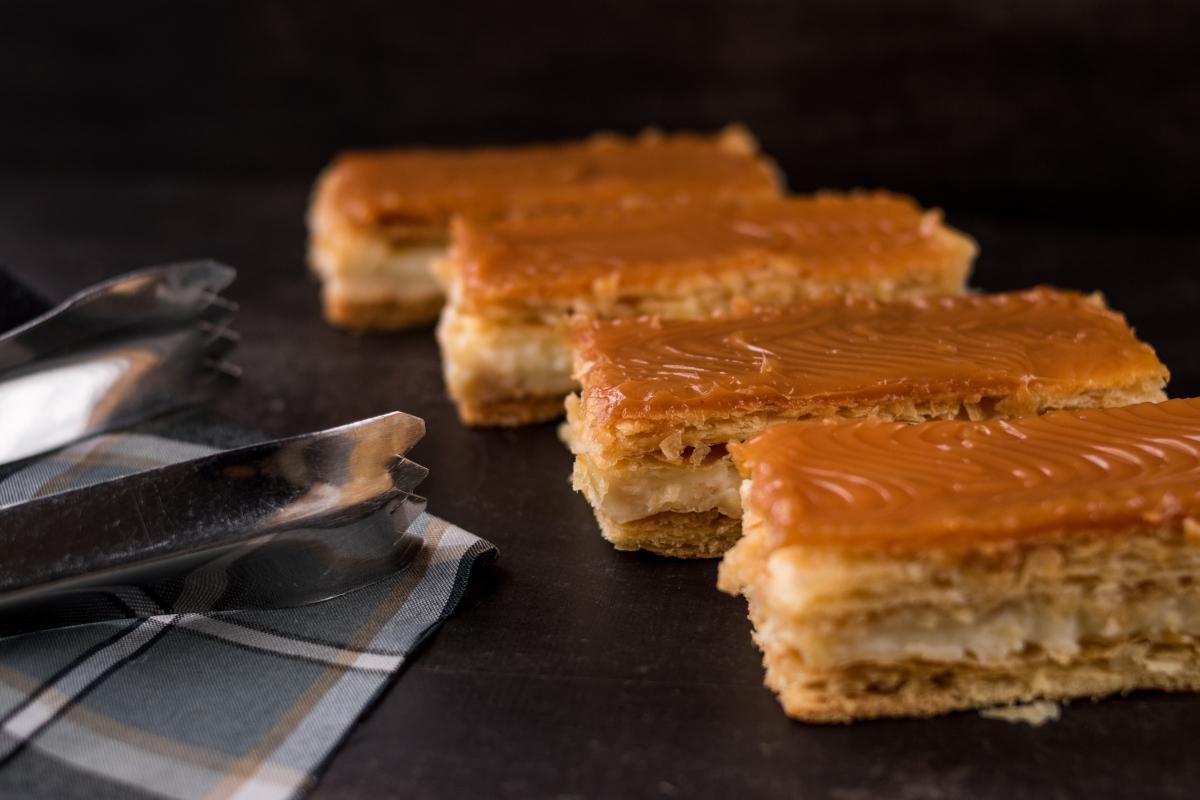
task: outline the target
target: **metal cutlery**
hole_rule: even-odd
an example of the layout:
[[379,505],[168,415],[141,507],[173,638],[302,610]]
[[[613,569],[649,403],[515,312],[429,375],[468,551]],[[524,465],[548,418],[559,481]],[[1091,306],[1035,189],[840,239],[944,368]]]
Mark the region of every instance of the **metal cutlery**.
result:
[[403,457],[425,432],[421,419],[396,412],[329,430],[240,448],[0,508],[0,635],[97,620],[152,614],[295,606],[330,598],[384,578],[405,566],[419,548],[419,538],[404,533],[425,504],[413,491],[428,471]]
[[104,336],[136,326],[140,331],[155,331],[161,327],[187,323],[214,304],[225,307],[231,314],[237,307],[218,296],[234,279],[236,270],[209,259],[154,267],[125,274],[79,292],[53,308],[0,335],[0,372],[49,356],[82,344],[89,344]]
[[137,271],[90,288],[0,336],[0,465],[60,447],[86,436],[126,426],[186,404],[199,402],[240,373],[225,358],[239,340],[227,326],[237,307],[217,294],[236,276],[232,268],[210,261],[194,261]]

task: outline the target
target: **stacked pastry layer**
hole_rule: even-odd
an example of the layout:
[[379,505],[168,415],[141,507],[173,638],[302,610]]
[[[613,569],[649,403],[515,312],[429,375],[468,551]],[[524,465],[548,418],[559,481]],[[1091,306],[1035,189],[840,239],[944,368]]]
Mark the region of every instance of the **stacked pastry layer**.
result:
[[743,475],[744,535],[721,566],[720,588],[746,595],[771,686],[790,715],[809,721],[844,721],[879,716],[920,715],[1031,699],[1094,696],[1143,688],[1196,690],[1200,682],[1200,402],[1194,399],[1099,410],[1063,411],[1012,421],[947,421],[910,425],[872,420],[828,424],[795,423],[774,427],[747,443],[730,447]]
[[580,394],[569,399],[565,437],[576,456],[573,483],[590,501],[604,535],[619,549],[644,549],[670,556],[719,556],[738,538],[741,528],[740,481],[726,448],[781,422],[815,418],[873,418],[914,422],[936,419],[1010,418],[1064,408],[1102,407],[1163,399],[1167,372],[1150,347],[1138,340],[1121,315],[1105,308],[1100,300],[1072,292],[1038,289],[1014,294],[947,297],[887,303],[851,298],[686,321],[653,318],[575,323],[572,340]]
[[401,327],[441,318],[437,331],[448,392],[468,425],[524,425],[568,414],[562,433],[575,455],[574,484],[592,505],[602,532],[616,547],[689,557],[724,556],[720,588],[745,594],[772,686],[789,714],[812,722],[940,713],[959,708],[1147,688],[1192,689],[1200,684],[1200,400],[1165,401],[1166,369],[1119,315],[1094,297],[1046,288],[1002,295],[962,295],[977,248],[972,241],[908,198],[881,192],[782,196],[779,176],[748,134],[733,127],[714,136],[658,133],[512,148],[361,152],[342,155],[320,177],[310,212],[310,261],[322,280],[325,315],[334,324],[359,328]]
[[781,182],[772,164],[757,153],[757,144],[743,129],[732,127],[716,135],[646,133],[634,138],[602,134],[585,141],[520,147],[459,150],[410,149],[344,153],[319,178],[310,212],[310,263],[323,280],[324,315],[331,323],[354,328],[394,328],[433,322],[442,304],[442,294],[431,265],[446,253],[451,218],[459,213],[479,218],[570,212],[605,206],[627,207],[692,202],[727,202],[768,199],[779,195]]
[[973,241],[941,223],[940,213],[923,210],[907,198],[884,193],[830,194],[732,206],[706,204],[486,222],[460,220],[455,224],[453,251],[441,267],[450,295],[438,329],[447,386],[463,420],[473,424],[516,425],[560,416],[564,397],[575,387],[564,323],[572,313],[605,319],[652,315],[668,319],[702,317],[740,304],[783,305],[813,298],[848,293],[891,299],[960,293],[976,252]]

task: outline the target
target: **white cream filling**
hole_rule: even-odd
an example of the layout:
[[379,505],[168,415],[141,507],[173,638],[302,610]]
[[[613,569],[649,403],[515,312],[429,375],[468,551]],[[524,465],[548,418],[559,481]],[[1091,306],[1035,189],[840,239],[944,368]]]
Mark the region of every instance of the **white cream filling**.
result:
[[356,251],[352,264],[326,274],[326,282],[330,289],[349,296],[375,297],[385,294],[398,297],[425,297],[442,294],[442,289],[435,278],[433,264],[444,255],[444,247],[432,244],[415,245],[399,248],[389,247],[377,242],[377,246],[368,246]]
[[741,505],[739,491],[740,479],[731,460],[727,456],[698,467],[663,464],[639,465],[633,469],[599,470],[585,457],[577,457],[574,479],[575,488],[584,493],[598,510],[618,523],[625,523],[664,512],[706,512],[715,509],[730,517],[741,518]]
[[435,263],[446,256],[447,242],[424,239],[407,242],[392,242],[378,232],[369,232],[343,225],[333,225],[315,229],[310,256],[313,268],[326,282],[330,289],[345,295],[431,296],[442,292],[433,272]]
[[965,608],[901,607],[858,624],[842,620],[802,625],[776,617],[763,628],[766,635],[777,638],[800,652],[808,663],[821,669],[861,662],[889,662],[917,658],[935,662],[959,662],[998,663],[1017,655],[1031,646],[1036,646],[1056,660],[1065,662],[1076,656],[1087,641],[1118,641],[1131,638],[1161,638],[1164,634],[1200,636],[1200,593],[1167,593],[1131,598],[1119,591],[1100,592],[1065,586],[1053,598],[1035,597],[1009,601],[984,613]]
[[443,313],[437,329],[446,383],[452,397],[477,401],[517,399],[524,396],[561,394],[565,397],[576,387],[571,375],[571,356],[562,332],[554,326],[534,323],[503,322],[461,313],[449,305]]

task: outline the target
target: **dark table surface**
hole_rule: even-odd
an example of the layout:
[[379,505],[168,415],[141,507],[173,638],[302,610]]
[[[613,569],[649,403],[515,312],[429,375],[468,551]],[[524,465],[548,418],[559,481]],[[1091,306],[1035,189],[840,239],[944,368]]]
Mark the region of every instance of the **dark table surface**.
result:
[[[501,559],[343,746],[312,796],[320,800],[355,797],[591,797],[766,796],[949,798],[1198,796],[1200,761],[1189,756],[1200,727],[1200,697],[1145,694],[1067,707],[1061,720],[1037,729],[962,713],[931,721],[890,721],[821,728],[789,722],[765,688],[742,602],[714,590],[715,562],[682,562],[615,552],[600,538],[586,503],[568,488],[570,458],[549,424],[517,430],[476,431],[461,427],[443,394],[436,348],[429,331],[363,337],[329,329],[319,319],[316,286],[305,271],[303,218],[307,180],[30,178],[0,177],[0,261],[33,286],[55,297],[131,267],[208,255],[237,266],[243,379],[222,410],[245,425],[279,435],[321,428],[396,409],[425,417],[430,432],[413,456],[433,470],[425,488],[433,511],[498,544]],[[975,285],[1004,290],[1043,282],[1103,291],[1174,370],[1173,395],[1200,391],[1200,356],[1194,318],[1200,306],[1200,234],[963,218],[948,209],[948,219],[978,237],[982,248]]]

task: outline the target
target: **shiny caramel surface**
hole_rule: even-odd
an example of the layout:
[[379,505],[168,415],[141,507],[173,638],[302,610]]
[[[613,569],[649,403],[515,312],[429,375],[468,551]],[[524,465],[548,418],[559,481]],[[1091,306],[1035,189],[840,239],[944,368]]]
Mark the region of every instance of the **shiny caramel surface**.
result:
[[937,284],[953,291],[962,285],[976,250],[972,241],[942,224],[939,211],[925,211],[907,197],[881,192],[832,193],[724,207],[702,204],[619,212],[485,222],[469,220],[455,226],[452,256],[464,299],[476,302],[500,302],[533,298],[652,292],[698,276],[740,274],[744,280],[767,269],[783,279],[833,284],[857,282],[869,286],[888,282]]
[[1120,388],[1168,376],[1151,347],[1138,340],[1121,315],[1076,292],[1039,288],[1016,293],[941,297],[886,303],[853,298],[697,320],[639,319],[576,323],[572,332],[585,412],[593,420],[775,411],[808,406],[859,407],[902,401],[919,402],[941,398],[1008,397],[1021,394],[1068,395]]
[[717,135],[648,133],[634,138],[603,134],[585,141],[501,148],[449,149],[412,149],[351,152],[340,155],[328,171],[322,185],[323,203],[356,225],[446,225],[454,214],[488,218],[512,212],[554,212],[609,205],[628,205],[695,200],[732,200],[773,198],[780,193],[779,181],[771,163],[757,153],[756,143],[743,130],[731,128]]
[[1200,516],[1200,398],[1095,410],[1059,411],[1012,421],[963,422],[951,421],[911,425],[870,421],[833,423],[805,422],[775,426],[745,444],[731,447],[740,470],[753,478],[747,498],[750,510],[765,520],[774,547],[794,543],[827,545],[961,539],[967,541],[1017,538],[1038,533],[1086,529],[1119,532],[1132,526],[1169,524]]

